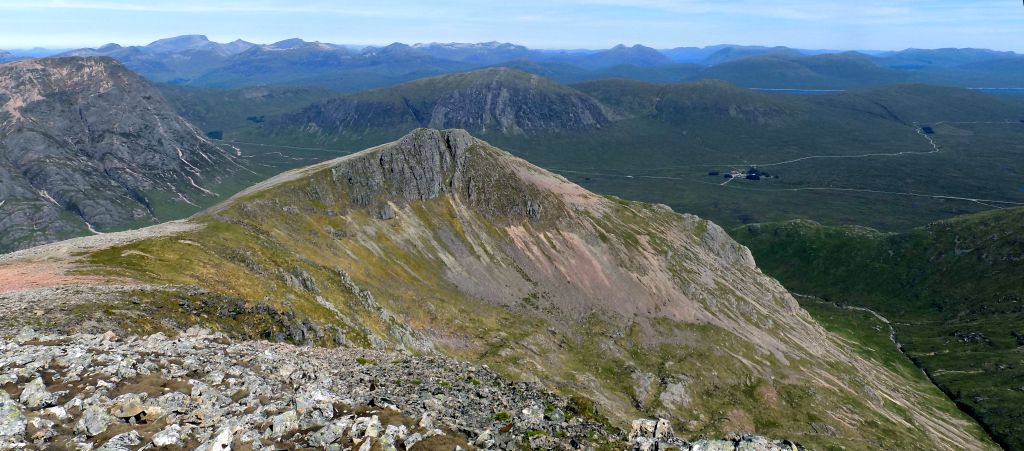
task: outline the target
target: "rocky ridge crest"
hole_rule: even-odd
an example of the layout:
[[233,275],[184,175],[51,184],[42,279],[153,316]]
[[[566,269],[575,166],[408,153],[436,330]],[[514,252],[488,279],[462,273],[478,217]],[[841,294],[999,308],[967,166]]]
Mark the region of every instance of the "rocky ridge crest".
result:
[[[73,325],[100,311],[133,334],[171,333],[197,323],[233,334],[325,344],[353,343],[369,348],[439,354],[493,368],[510,379],[535,382],[564,395],[588,397],[612,423],[624,428],[637,416],[662,417],[692,436],[718,436],[742,430],[781,436],[817,447],[842,446],[851,449],[989,449],[995,447],[932,386],[859,355],[844,338],[827,333],[779,284],[756,269],[747,251],[712,223],[659,206],[599,196],[457,130],[417,130],[399,141],[275,177],[188,221],[198,227],[79,254],[82,274],[96,274],[151,286],[106,302],[80,298],[77,305],[48,311]],[[0,272],[17,268],[28,253],[0,264]],[[30,320],[43,326],[52,322],[45,311]],[[339,331],[344,336],[322,337],[316,331]],[[911,420],[921,428],[905,428]]]
[[538,133],[593,129],[609,125],[622,117],[591,97],[573,89],[535,75],[506,68],[492,68],[463,73],[452,74],[419,80],[392,87],[348,95],[313,105],[299,112],[277,118],[267,124],[267,132],[278,134],[300,129],[307,134],[319,135],[326,139],[384,131],[401,133],[416,127],[426,127],[439,129],[460,128],[479,134],[516,135],[533,135]]

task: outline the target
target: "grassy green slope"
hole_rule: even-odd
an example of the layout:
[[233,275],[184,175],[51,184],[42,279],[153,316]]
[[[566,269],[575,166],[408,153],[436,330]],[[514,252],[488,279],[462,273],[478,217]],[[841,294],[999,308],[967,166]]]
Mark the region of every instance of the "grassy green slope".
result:
[[268,117],[298,109],[315,102],[338,95],[325,89],[308,87],[298,88],[276,87],[253,87],[234,90],[221,90],[179,85],[159,85],[158,87],[178,113],[206,132],[221,131],[226,139],[233,139],[237,130],[251,127]]
[[833,228],[806,221],[777,224],[752,225],[736,230],[733,235],[753,250],[759,265],[793,291],[819,296],[839,303],[870,308],[892,320],[905,350],[946,393],[985,424],[996,439],[1009,449],[1024,449],[1023,409],[1024,401],[1024,358],[1021,353],[1024,339],[1024,277],[1021,264],[1024,259],[1024,209],[1009,209],[960,217],[902,234],[887,234],[868,229],[849,227]]
[[[418,164],[429,164],[435,153],[419,153],[437,132],[419,131],[402,142],[284,176],[243,194],[195,219],[205,227],[179,235],[145,240],[89,254],[87,272],[121,276],[163,286],[200,288],[207,298],[240,300],[244,306],[267,305],[261,311],[287,311],[290,323],[317,325],[313,341],[346,341],[366,346],[401,347],[419,352],[432,349],[493,367],[517,379],[537,381],[566,394],[592,398],[616,425],[641,414],[673,417],[678,429],[692,436],[742,430],[787,437],[817,449],[988,449],[992,444],[920,375],[889,364],[883,358],[854,353],[846,339],[826,333],[775,283],[750,264],[749,256],[712,223],[652,205],[596,196],[480,142],[470,144],[443,176],[441,186],[452,188],[432,196],[398,181],[407,176],[419,182],[435,176]],[[130,323],[150,330],[197,321],[232,332],[273,337],[278,327],[263,320],[238,321],[239,314],[190,314],[178,311],[189,299],[161,292],[136,295],[165,307],[160,312]],[[412,162],[410,171],[385,169],[398,162]]]
[[794,57],[769,55],[744,58],[730,61],[710,67],[693,77],[697,79],[721,79],[744,87],[761,88],[828,89],[850,89],[859,87],[883,85],[911,81],[913,73],[881,67],[866,56],[853,54],[828,54],[824,55]]
[[[1019,103],[968,90],[917,85],[896,86],[828,95],[793,95],[760,93],[713,81],[685,84],[654,84],[624,80],[600,80],[572,86],[614,111],[620,120],[585,130],[540,130],[524,135],[481,133],[488,140],[539,165],[550,168],[593,191],[667,205],[707,217],[730,228],[745,223],[811,218],[826,224],[857,224],[885,230],[903,230],[957,215],[988,210],[991,206],[955,197],[1024,202],[1019,176],[1024,172],[1024,123],[1024,110]],[[277,124],[272,134],[253,131],[245,139],[279,145],[350,150],[395,139],[420,123],[407,105],[424,105],[448,92],[464,89],[467,75],[418,81],[397,87],[354,95],[358,100],[350,111],[340,113],[339,121],[358,118],[359,126],[341,135],[301,128],[310,121]],[[738,180],[722,186],[723,178],[707,176],[710,171],[744,170],[755,164],[774,177],[756,182]],[[935,134],[924,136],[920,127],[931,127]]]
[[[633,118],[582,136],[542,136],[528,141],[498,137],[488,138],[540,165],[557,170],[589,189],[639,200],[665,203],[679,210],[690,211],[731,227],[743,223],[812,218],[826,224],[858,224],[886,230],[902,230],[960,214],[981,211],[992,207],[964,200],[913,195],[941,195],[1024,202],[1021,183],[1024,125],[1014,120],[1024,115],[1019,107],[987,95],[956,89],[919,86],[904,86],[834,95],[802,96],[757,93],[714,82],[685,85],[656,85],[624,81],[601,81],[576,86],[609,106],[633,114]],[[741,179],[722,186],[722,177],[709,177],[709,171],[745,170],[752,164],[777,177],[752,183]],[[923,125],[932,127],[935,133],[926,137],[918,132]],[[866,157],[842,158],[868,154],[880,154]],[[940,149],[936,153],[928,138]]]

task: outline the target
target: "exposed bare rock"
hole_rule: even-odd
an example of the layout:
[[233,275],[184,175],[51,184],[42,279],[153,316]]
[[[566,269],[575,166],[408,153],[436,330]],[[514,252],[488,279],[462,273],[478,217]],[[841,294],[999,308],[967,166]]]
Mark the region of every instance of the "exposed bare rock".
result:
[[221,177],[237,169],[231,155],[208,141],[198,130],[174,113],[160,93],[147,82],[109,57],[27,59],[0,65],[0,252],[93,232],[140,225],[170,219],[164,209],[168,206],[210,203]]
[[[102,335],[40,336],[41,341],[22,344],[0,339],[0,374],[44,375],[70,390],[60,395],[59,403],[70,415],[63,423],[77,425],[72,428],[58,427],[52,435],[25,436],[26,425],[45,420],[49,414],[8,398],[0,389],[0,446],[81,446],[86,444],[109,450],[136,449],[143,443],[220,451],[240,442],[256,449],[276,449],[280,446],[357,447],[370,441],[401,451],[416,443],[448,443],[470,449],[470,442],[485,448],[513,449],[542,431],[558,448],[592,447],[622,441],[621,432],[586,418],[526,418],[520,411],[543,411],[546,405],[564,409],[568,401],[531,385],[506,381],[491,370],[448,359],[354,349],[302,348],[256,341],[234,343],[208,331],[195,328],[175,338],[157,335],[110,341]],[[44,356],[54,360],[52,365],[37,367],[25,365]],[[416,420],[430,415],[430,424]],[[33,382],[17,385],[31,388]]]
[[[704,439],[692,444],[675,436],[669,420],[635,420],[628,435],[589,416],[564,416],[572,402],[529,384],[509,382],[487,368],[443,358],[339,348],[331,350],[256,342],[233,342],[203,329],[192,329],[173,339],[162,334],[112,341],[103,335],[38,335],[42,341],[20,344],[0,339],[0,374],[44,375],[70,390],[60,395],[65,425],[75,420],[77,427],[56,426],[47,411],[39,412],[0,393],[0,447],[91,447],[108,451],[135,450],[144,445],[222,451],[239,444],[257,450],[310,447],[322,449],[362,449],[366,443],[393,451],[407,450],[420,442],[433,449],[519,449],[527,444],[536,449],[570,449],[707,450]],[[729,450],[797,450],[797,445],[750,435],[738,435],[721,442]],[[55,363],[39,367],[24,364],[44,357]]]
[[[355,362],[375,378],[313,370],[335,380],[361,380],[376,393],[418,361],[390,365],[373,356],[391,350],[444,355],[495,368],[510,379],[560,392],[568,401],[507,402],[488,383],[492,375],[445,360],[441,365],[464,373],[460,378],[477,390],[450,397],[424,399],[409,415],[410,436],[389,435],[385,416],[355,415],[346,427],[361,436],[358,449],[432,439],[432,430],[445,428],[446,410],[478,404],[501,409],[468,425],[479,432],[467,436],[476,447],[502,443],[504,421],[514,419],[524,437],[531,428],[602,415],[623,429],[636,417],[657,414],[692,436],[748,432],[783,437],[816,447],[842,446],[848,449],[994,449],[982,431],[923,378],[885,366],[858,353],[849,341],[825,331],[782,287],[751,264],[749,253],[713,224],[660,206],[599,196],[457,130],[420,130],[395,142],[278,176],[243,192],[192,220],[207,227],[68,256],[77,275],[109,275],[155,288],[122,292],[91,304],[41,299],[42,321],[66,330],[99,316],[120,319],[116,335],[171,333],[197,323],[238,337],[330,345],[350,343],[370,349]],[[269,412],[259,431],[232,430],[236,439],[287,435],[316,418],[333,418],[317,393],[304,401]],[[222,384],[234,377],[228,370],[193,378],[188,395],[218,405],[233,395]],[[187,409],[184,398],[153,404],[169,415],[189,415],[189,424],[208,425],[225,418],[223,409]],[[524,443],[536,448],[558,447],[558,435],[532,433]],[[274,354],[276,371],[316,359],[288,348],[300,361]],[[211,426],[189,438],[192,449],[225,433]],[[405,394],[372,399],[374,408],[404,407]],[[705,449],[735,449],[737,441],[698,443]],[[18,267],[22,259],[0,259],[0,272]],[[655,421],[647,450],[664,437]],[[415,370],[402,381],[421,380],[402,389],[426,385]],[[387,204],[395,216],[386,220],[379,214]],[[175,371],[200,371],[206,361]],[[23,306],[32,297],[7,296]],[[103,347],[122,346],[121,342],[103,339]],[[330,429],[318,441],[338,435]],[[186,255],[189,265],[174,264]]]

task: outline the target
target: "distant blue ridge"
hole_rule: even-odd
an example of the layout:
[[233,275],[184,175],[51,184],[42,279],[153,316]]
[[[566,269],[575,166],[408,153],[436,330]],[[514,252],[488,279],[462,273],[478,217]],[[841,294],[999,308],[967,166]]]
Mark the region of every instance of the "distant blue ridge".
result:
[[803,89],[781,88],[748,88],[755,91],[783,93],[802,94],[824,94],[841,92],[845,92],[847,90],[839,89]]

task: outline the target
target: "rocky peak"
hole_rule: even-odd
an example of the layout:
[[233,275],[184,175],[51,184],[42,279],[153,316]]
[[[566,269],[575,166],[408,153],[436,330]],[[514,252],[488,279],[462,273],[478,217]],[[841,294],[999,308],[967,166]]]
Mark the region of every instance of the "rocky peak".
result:
[[242,52],[251,48],[255,47],[256,45],[250,42],[245,41],[241,39],[236,39],[236,40],[226,44],[223,44],[221,47],[224,51],[230,54],[234,54]]
[[467,149],[477,141],[464,130],[446,130],[420,129],[409,134],[379,152],[337,167],[333,171],[336,179],[345,179],[353,188],[353,198],[356,205],[367,206],[375,197],[385,193],[410,201],[434,199],[442,193],[458,189],[461,185],[466,163]]
[[307,45],[312,44],[299,38],[290,38],[273,43],[267,46],[267,47],[275,49],[292,49],[302,47]]
[[[418,130],[398,141],[281,175],[189,221],[196,227],[86,252],[87,270],[138,284],[71,293],[41,289],[0,296],[0,302],[18,312],[45,308],[57,330],[82,331],[104,321],[129,331],[182,330],[197,323],[236,335],[318,344],[354,343],[368,348],[437,353],[491,367],[510,378],[534,382],[577,398],[578,411],[599,412],[624,429],[638,416],[661,416],[692,438],[746,431],[798,439],[818,449],[837,444],[860,450],[865,443],[888,449],[988,449],[979,428],[964,420],[936,389],[919,390],[918,381],[856,353],[843,338],[828,334],[780,285],[754,268],[747,252],[713,224],[663,207],[599,196],[457,130]],[[635,449],[777,449],[786,444],[753,437],[717,442],[699,441],[686,448],[655,421],[641,421],[632,437]],[[493,416],[476,415],[476,442],[485,444],[496,435],[492,419],[516,417],[526,430],[541,430],[561,405],[531,407],[488,401]],[[46,253],[38,249],[0,262],[0,274],[24,274],[23,258]],[[335,363],[342,359],[314,350],[302,355],[291,349],[284,352],[306,363],[318,354]],[[336,373],[322,379],[338,386],[367,378]],[[558,447],[535,432],[528,443],[535,448]],[[936,425],[928,430],[904,427],[908,413],[920,423]],[[380,376],[371,386],[395,405],[401,397],[385,394]],[[292,383],[325,374],[317,367],[310,367]],[[395,393],[422,393],[416,383],[403,383]],[[478,389],[491,388],[490,378],[469,378]],[[365,370],[408,368],[415,363],[385,364]],[[247,436],[266,436],[266,423],[243,421],[260,429]],[[90,237],[77,244],[101,243],[114,237]],[[211,427],[202,432],[204,441],[222,434]],[[441,390],[441,403],[463,399]],[[20,314],[0,318],[0,324],[22,321]],[[439,393],[427,384],[428,398]],[[35,383],[30,393],[44,396]],[[460,368],[446,359],[442,366]]]
[[410,202],[433,200],[446,193],[457,196],[481,213],[500,221],[504,218],[539,220],[545,208],[542,204],[548,203],[548,212],[554,211],[551,199],[524,181],[515,173],[514,160],[510,155],[493,148],[460,129],[445,130],[419,129],[378,150],[359,155],[335,166],[331,170],[333,179],[347,185],[353,205],[360,207],[373,207],[380,218],[391,219],[391,203],[405,204]]

